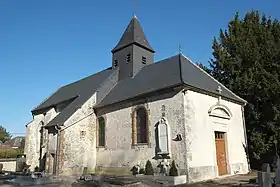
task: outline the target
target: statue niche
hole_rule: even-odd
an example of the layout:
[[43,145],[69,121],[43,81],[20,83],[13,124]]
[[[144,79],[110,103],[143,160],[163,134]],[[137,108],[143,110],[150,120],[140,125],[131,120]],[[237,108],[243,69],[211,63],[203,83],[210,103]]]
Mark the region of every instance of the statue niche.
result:
[[156,144],[156,148],[155,153],[156,151],[156,157],[163,158],[167,158],[169,154],[169,149],[168,132],[168,126],[165,118],[161,118],[155,126],[155,132]]

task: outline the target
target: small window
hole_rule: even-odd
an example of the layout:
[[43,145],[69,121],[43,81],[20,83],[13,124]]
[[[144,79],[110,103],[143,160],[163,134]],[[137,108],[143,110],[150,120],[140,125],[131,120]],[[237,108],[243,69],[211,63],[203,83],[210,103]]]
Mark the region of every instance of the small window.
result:
[[114,67],[117,67],[118,65],[118,60],[114,60]]
[[142,63],[145,64],[146,64],[146,57],[142,56]]
[[131,60],[131,54],[127,54],[126,61],[128,64]]
[[224,139],[224,134],[226,133],[222,132],[217,132],[216,130],[215,135],[215,139]]
[[105,145],[105,119],[103,117],[99,117],[101,118],[98,118],[98,144],[96,144],[100,147],[104,147]]

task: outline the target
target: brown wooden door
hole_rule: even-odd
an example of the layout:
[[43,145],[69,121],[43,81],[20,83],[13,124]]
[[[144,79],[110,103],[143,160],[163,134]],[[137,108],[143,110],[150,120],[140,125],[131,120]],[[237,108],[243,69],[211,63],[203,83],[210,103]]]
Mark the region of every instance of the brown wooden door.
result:
[[215,137],[216,149],[216,153],[217,163],[219,175],[223,175],[227,174],[227,161],[225,147],[225,133],[221,132],[215,132]]

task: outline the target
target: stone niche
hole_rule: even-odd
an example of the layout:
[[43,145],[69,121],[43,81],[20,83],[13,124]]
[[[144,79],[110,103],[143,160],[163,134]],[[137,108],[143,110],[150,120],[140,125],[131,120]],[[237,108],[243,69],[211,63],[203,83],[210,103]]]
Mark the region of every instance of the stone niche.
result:
[[155,126],[155,130],[156,148],[155,153],[156,151],[156,156],[159,156],[161,158],[167,158],[169,154],[169,142],[168,129],[168,125],[166,120],[164,117],[160,119]]

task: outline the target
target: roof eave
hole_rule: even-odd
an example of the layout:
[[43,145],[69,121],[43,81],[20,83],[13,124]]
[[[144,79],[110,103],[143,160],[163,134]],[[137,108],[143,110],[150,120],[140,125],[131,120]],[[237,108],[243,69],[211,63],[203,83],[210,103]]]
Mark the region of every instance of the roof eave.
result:
[[133,44],[143,48],[153,53],[155,53],[154,49],[152,47],[148,47],[141,44],[137,42],[131,42],[127,44],[122,46],[118,46],[118,45],[110,51],[113,53],[114,53],[123,49],[129,46],[129,45],[133,45]]
[[[208,90],[203,89],[189,85],[185,83],[183,83],[187,89],[190,89],[196,91],[200,93],[208,93],[209,95],[213,95],[217,97],[220,95],[214,92],[212,92]],[[228,97],[223,95],[220,97],[225,98],[228,100],[235,102],[244,106],[248,103],[247,101],[241,98],[236,98]]]
[[120,101],[109,103],[110,104],[99,105],[100,103],[96,105],[92,108],[97,109],[101,108],[106,107],[120,103],[129,101],[130,100],[143,97],[147,95],[152,94],[156,92],[168,89],[177,88],[181,86],[183,86],[183,84],[181,83],[180,83],[170,86],[162,88],[152,91],[140,94],[136,96],[128,98],[125,99]]

